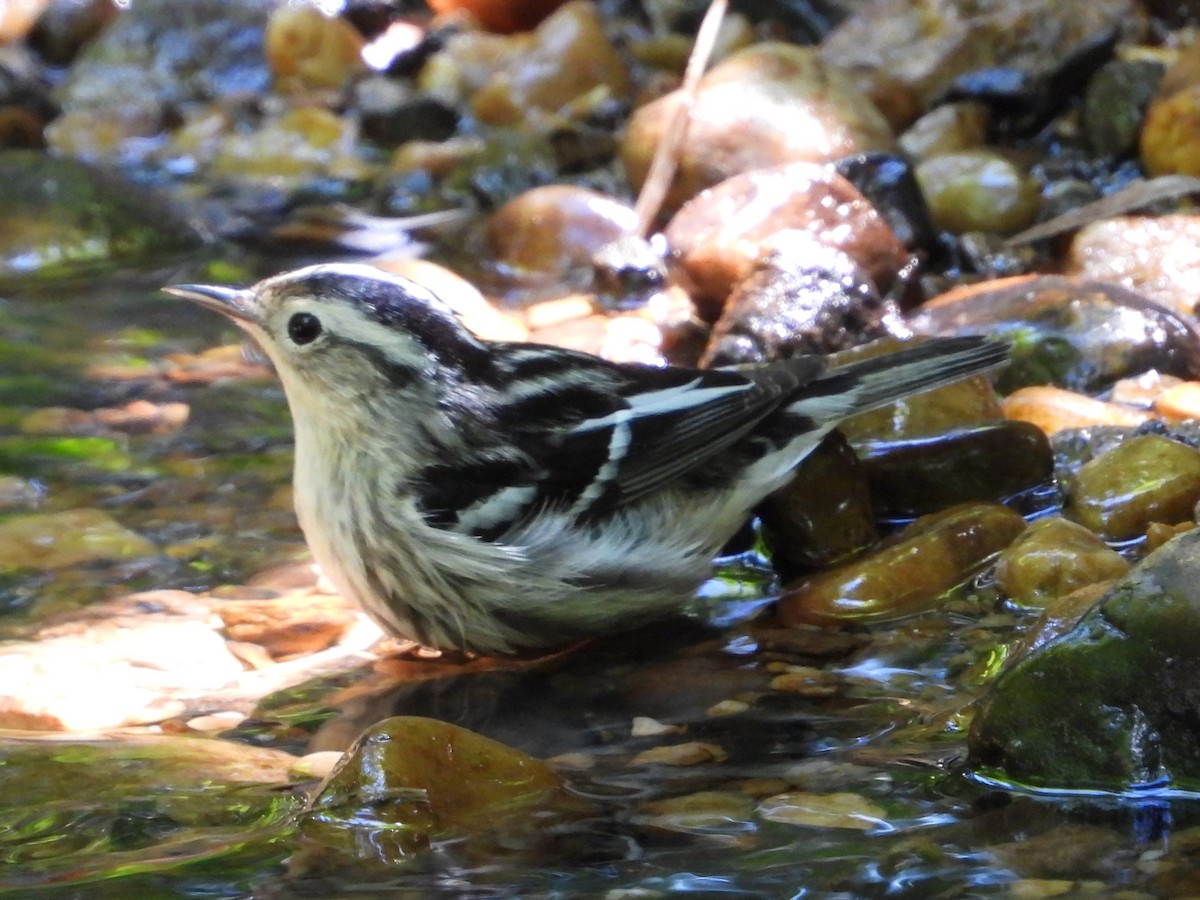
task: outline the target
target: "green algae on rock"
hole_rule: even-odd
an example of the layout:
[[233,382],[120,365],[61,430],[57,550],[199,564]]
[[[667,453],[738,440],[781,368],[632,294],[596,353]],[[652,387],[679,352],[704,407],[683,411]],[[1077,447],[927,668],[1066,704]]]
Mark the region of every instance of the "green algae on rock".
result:
[[1200,712],[1196,662],[1200,650],[1200,532],[1192,531],[1172,540],[1146,558],[1091,608],[1074,628],[1013,665],[997,679],[979,705],[969,738],[969,761],[976,771],[1005,780],[1045,789],[1123,791],[1154,784],[1193,789],[1200,787]]

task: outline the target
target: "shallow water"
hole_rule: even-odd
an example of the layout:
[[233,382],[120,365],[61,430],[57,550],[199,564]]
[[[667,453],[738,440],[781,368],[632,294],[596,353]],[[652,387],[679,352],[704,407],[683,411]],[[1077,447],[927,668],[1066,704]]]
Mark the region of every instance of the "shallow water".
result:
[[[253,716],[223,737],[247,748],[344,749],[361,730],[387,715],[424,715],[459,724],[556,763],[575,792],[593,802],[592,813],[544,830],[447,841],[393,866],[311,863],[294,819],[309,783],[247,780],[185,760],[167,771],[157,768],[142,744],[0,737],[0,896],[155,897],[499,896],[928,897],[1022,896],[1180,897],[1200,895],[1200,804],[1188,797],[1043,797],[973,780],[961,765],[969,706],[1028,619],[997,607],[986,584],[966,588],[939,613],[891,628],[837,635],[779,629],[735,615],[725,593],[754,598],[754,585],[731,591],[717,584],[691,621],[584,648],[542,665],[398,682],[364,668],[264,699]],[[211,385],[97,376],[93,367],[151,365],[173,353],[195,353],[236,336],[215,317],[155,293],[158,282],[199,277],[186,270],[25,287],[0,293],[0,472],[31,479],[41,492],[40,511],[98,508],[154,543],[157,552],[117,563],[97,562],[45,572],[16,566],[0,571],[0,636],[19,637],[36,623],[130,591],[168,587],[203,590],[234,582],[303,551],[289,506],[290,432],[282,392],[270,379]],[[21,419],[44,406],[95,408],[141,399],[189,403],[188,424],[167,435],[76,437],[23,435]],[[844,794],[861,813],[807,825],[769,814],[768,797]],[[694,741],[716,746],[724,756],[689,765],[635,763],[642,750]],[[636,716],[673,727],[668,733],[633,735]]]

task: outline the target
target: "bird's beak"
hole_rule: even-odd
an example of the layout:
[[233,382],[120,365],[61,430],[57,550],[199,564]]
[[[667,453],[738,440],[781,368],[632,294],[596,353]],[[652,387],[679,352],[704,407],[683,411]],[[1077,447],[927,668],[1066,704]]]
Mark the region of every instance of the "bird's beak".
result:
[[253,291],[248,289],[236,289],[220,286],[185,284],[164,287],[163,292],[195,302],[204,307],[221,313],[239,323],[252,324],[261,324],[261,317],[256,297]]

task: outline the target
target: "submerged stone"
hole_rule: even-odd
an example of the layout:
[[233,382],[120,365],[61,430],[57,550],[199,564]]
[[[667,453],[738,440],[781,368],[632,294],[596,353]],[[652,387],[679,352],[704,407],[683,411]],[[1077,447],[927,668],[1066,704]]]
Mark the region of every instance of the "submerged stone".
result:
[[831,793],[827,794],[793,791],[766,798],[758,807],[757,814],[768,821],[819,828],[835,828],[868,831],[887,828],[887,811],[878,803],[863,795],[847,792]]
[[7,568],[59,569],[105,559],[123,559],[153,554],[157,549],[152,542],[120,525],[104,512],[92,508],[69,511],[20,515],[0,522],[0,570]]
[[1145,559],[1088,611],[1073,629],[1012,666],[996,680],[977,711],[969,740],[970,764],[984,773],[1042,788],[1125,790],[1169,781],[1175,787],[1200,788],[1200,689],[1195,662],[1200,652],[1200,531],[1178,536]]
[[367,730],[351,748],[312,801],[302,825],[302,834],[310,846],[307,864],[312,865],[322,855],[390,865],[428,848],[432,842],[502,832],[508,841],[536,844],[537,828],[544,827],[553,813],[579,808],[581,804],[568,796],[558,775],[543,761],[463,728],[430,718],[390,717]]

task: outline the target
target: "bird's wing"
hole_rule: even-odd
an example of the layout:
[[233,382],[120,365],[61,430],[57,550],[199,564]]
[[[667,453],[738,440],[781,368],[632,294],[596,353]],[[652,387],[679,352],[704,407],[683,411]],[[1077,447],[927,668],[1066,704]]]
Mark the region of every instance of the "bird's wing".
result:
[[520,457],[494,457],[452,467],[441,465],[421,500],[423,508],[449,510],[443,526],[484,536],[496,536],[540,510],[556,509],[583,519],[642,496],[690,472],[742,439],[766,416],[824,369],[820,358],[802,358],[745,372],[724,369],[704,370],[611,364],[593,357],[552,349],[510,344],[507,357],[509,389],[495,407],[498,431],[511,437]]

